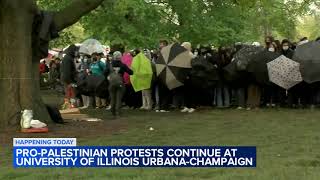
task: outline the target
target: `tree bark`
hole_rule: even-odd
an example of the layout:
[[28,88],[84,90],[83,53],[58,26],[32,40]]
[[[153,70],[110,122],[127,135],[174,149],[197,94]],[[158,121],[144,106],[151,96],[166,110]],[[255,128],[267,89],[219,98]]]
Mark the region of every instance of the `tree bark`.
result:
[[26,0],[22,1],[16,0],[2,0],[0,3],[0,25],[1,23],[0,34],[1,39],[0,48],[0,97],[1,101],[0,106],[0,126],[5,126],[14,125],[19,122],[20,112],[23,109],[32,109],[32,104],[33,100],[32,95],[33,88],[32,85],[33,81],[32,70],[32,53],[31,49],[32,43],[31,39],[33,16],[36,11],[36,6],[34,0]]
[[[32,53],[32,27],[34,15],[36,14],[38,9],[34,0],[0,0],[0,86],[0,129],[10,126],[15,126],[19,124],[22,110],[29,109],[34,111],[34,118],[46,122],[51,121],[40,95],[39,70],[39,60]],[[75,0],[73,3],[55,15],[55,21],[59,30],[62,30],[78,21],[80,17],[94,9],[101,4],[104,0]]]
[[54,19],[58,30],[62,30],[67,27],[77,22],[83,15],[88,13],[99,6],[104,0],[74,0],[70,5],[57,13],[56,14]]

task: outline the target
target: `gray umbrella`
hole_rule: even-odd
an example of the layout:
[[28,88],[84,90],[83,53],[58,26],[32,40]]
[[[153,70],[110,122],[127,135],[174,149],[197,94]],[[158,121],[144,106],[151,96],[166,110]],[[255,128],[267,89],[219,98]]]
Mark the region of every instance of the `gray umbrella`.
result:
[[298,46],[295,53],[293,57],[293,60],[300,63],[300,69],[304,81],[311,84],[312,83],[320,81],[320,43],[314,41]]

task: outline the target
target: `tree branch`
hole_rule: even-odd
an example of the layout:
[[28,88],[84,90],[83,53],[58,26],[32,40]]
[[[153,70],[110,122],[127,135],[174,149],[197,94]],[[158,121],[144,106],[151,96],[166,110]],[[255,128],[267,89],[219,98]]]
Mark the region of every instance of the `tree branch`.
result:
[[104,0],[74,0],[70,5],[60,11],[56,13],[54,19],[57,29],[60,31],[69,26],[70,26],[78,21],[84,15],[97,8]]

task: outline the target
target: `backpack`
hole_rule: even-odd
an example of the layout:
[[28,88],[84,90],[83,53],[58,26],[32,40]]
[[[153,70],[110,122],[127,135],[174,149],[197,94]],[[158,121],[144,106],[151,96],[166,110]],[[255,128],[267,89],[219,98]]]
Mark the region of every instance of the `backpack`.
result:
[[109,83],[109,85],[111,88],[116,87],[122,87],[124,85],[123,80],[123,79],[118,72],[118,71],[113,68],[112,63],[111,61],[109,66],[110,72],[108,77]]

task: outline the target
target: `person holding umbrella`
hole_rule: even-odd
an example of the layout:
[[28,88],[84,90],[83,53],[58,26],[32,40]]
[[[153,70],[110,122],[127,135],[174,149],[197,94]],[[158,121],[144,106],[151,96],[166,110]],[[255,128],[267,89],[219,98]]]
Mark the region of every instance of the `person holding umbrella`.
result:
[[[155,106],[156,112],[169,112],[169,105],[172,98],[172,93],[161,80],[157,79],[157,80],[155,83],[155,90],[156,108]],[[169,45],[169,42],[166,40],[160,40],[159,43],[159,49],[158,56],[154,61],[156,65],[156,61],[160,58],[162,49]]]
[[[298,103],[299,97],[300,85],[296,85],[287,91],[288,93],[288,106],[293,107],[295,108]],[[281,54],[290,59],[292,59],[294,54],[294,50],[292,50],[291,43],[288,39],[283,39],[282,43],[281,44]],[[281,91],[280,92],[280,103],[283,104],[284,104],[285,99],[283,98],[286,96],[286,92],[283,90]]]
[[216,103],[218,108],[226,108],[230,107],[230,95],[229,88],[225,79],[224,80],[223,71],[224,67],[226,67],[231,61],[231,55],[230,50],[224,47],[220,47],[218,51],[218,59],[217,63],[219,74],[219,78],[220,76],[216,90]]
[[[90,74],[94,76],[104,76],[104,72],[106,71],[106,64],[104,63],[100,60],[103,55],[102,53],[98,53],[96,52],[92,54],[92,63],[90,65]],[[101,98],[97,96],[95,97],[96,107],[97,108],[105,108],[106,106],[106,99]]]
[[123,77],[124,73],[128,73],[129,75],[133,75],[133,71],[126,65],[121,62],[122,54],[121,52],[117,51],[113,53],[113,58],[108,67],[106,71],[107,78],[109,82],[109,91],[111,99],[111,111],[113,116],[119,116],[121,112],[120,113],[122,103],[122,99],[125,92],[125,86],[123,81]]
[[[79,71],[78,78],[78,82],[81,81],[81,82],[86,79],[89,74],[90,68],[90,57],[87,55],[82,55],[80,59],[81,64],[80,65],[78,71]],[[90,97],[86,95],[81,94],[83,105],[84,106],[79,108],[81,109],[87,109],[90,105]]]

